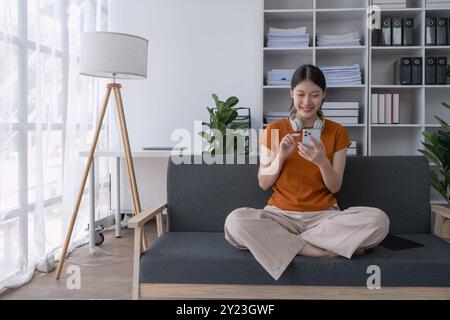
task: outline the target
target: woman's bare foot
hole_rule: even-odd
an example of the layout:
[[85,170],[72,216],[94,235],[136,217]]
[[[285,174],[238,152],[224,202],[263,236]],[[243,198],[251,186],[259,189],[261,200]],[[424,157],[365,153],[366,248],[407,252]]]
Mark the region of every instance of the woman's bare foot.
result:
[[320,248],[312,245],[308,243],[307,242],[300,252],[297,254],[310,257],[326,257],[330,258],[338,256],[338,255],[334,253]]

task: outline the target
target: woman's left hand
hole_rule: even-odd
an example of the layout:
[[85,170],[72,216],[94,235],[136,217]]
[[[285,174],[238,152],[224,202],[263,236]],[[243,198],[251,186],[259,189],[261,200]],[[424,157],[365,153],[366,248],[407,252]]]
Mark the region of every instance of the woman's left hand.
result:
[[311,140],[313,144],[312,148],[303,144],[300,142],[298,142],[298,153],[304,158],[312,162],[318,166],[320,167],[321,166],[326,163],[328,159],[326,156],[326,151],[325,146],[322,141],[319,142],[312,137],[311,136]]

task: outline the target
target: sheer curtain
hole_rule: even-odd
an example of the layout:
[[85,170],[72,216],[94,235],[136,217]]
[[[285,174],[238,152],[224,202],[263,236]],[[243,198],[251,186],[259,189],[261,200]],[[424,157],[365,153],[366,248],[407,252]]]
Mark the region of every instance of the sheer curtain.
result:
[[[78,72],[78,54],[80,36],[83,31],[107,31],[108,0],[0,0],[0,293],[10,287],[16,287],[30,281],[37,267],[44,269],[54,257],[58,260],[74,205],[86,159],[79,157],[80,150],[88,150],[91,143],[99,107],[105,91],[105,82],[97,79],[80,76]],[[83,199],[69,250],[87,242],[87,199]],[[108,162],[98,165],[96,181],[100,182],[95,190],[101,194],[109,175]],[[102,129],[98,148],[108,148],[108,127]],[[100,215],[105,205],[102,199],[96,209]]]

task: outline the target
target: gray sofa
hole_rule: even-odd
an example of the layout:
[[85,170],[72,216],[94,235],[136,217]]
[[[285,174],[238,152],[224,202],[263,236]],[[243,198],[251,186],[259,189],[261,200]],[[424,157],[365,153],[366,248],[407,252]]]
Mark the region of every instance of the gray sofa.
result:
[[[272,192],[262,190],[258,185],[257,176],[258,164],[231,164],[186,164],[178,165],[169,160],[167,182],[167,202],[145,211],[129,220],[129,227],[135,228],[134,289],[133,298],[337,298],[450,298],[450,244],[431,233],[430,190],[428,173],[429,165],[425,157],[418,156],[366,157],[348,157],[342,188],[336,196],[341,209],[353,206],[373,206],[381,209],[390,216],[390,233],[424,244],[424,247],[395,251],[379,246],[367,251],[364,255],[347,259],[342,257],[332,258],[314,258],[297,256],[277,282],[257,262],[249,251],[236,249],[225,240],[223,231],[225,218],[232,210],[241,207],[263,208]],[[140,244],[143,225],[155,216],[158,222],[158,237],[146,251]],[[368,269],[371,265],[379,265],[381,273],[381,289],[368,289],[366,284],[369,276]],[[167,224],[163,231],[162,224],[163,210],[167,210]]]

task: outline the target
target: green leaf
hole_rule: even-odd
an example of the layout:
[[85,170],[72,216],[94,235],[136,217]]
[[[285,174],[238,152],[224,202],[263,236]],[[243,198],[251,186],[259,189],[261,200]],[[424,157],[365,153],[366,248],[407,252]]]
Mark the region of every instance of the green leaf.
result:
[[218,128],[222,133],[225,137],[227,127],[226,126],[224,123],[219,122],[218,124]]
[[215,102],[215,103],[217,107],[217,103],[219,102],[219,99],[217,95],[216,94],[212,94],[212,96]]
[[223,124],[227,124],[227,120],[230,115],[233,111],[232,109],[226,109],[224,108],[220,114],[219,117],[220,122],[225,123]]
[[229,127],[232,129],[236,130],[241,129],[247,129],[249,128],[249,124],[247,123],[232,123]]
[[423,142],[422,141],[422,145],[424,145],[426,149],[427,150],[434,154],[436,153],[434,151],[435,147],[435,146],[431,144]]
[[439,179],[437,175],[434,171],[430,171],[430,179],[432,187],[445,199],[447,199],[446,196],[447,198],[446,192],[447,194],[445,183]]
[[224,106],[224,102],[222,101],[218,101],[216,104],[218,112],[218,114],[221,114],[223,111]]
[[237,97],[233,96],[229,98],[228,98],[225,103],[225,104],[228,108],[232,108],[233,107],[239,103],[239,99]]
[[433,154],[426,150],[417,150],[420,152],[425,155],[428,159],[434,163],[439,166],[442,166],[442,164],[440,160]]
[[440,117],[436,116],[435,117],[439,123],[440,123],[442,127],[448,130],[450,130],[450,126],[443,120]]
[[227,117],[224,122],[225,125],[227,125],[233,122],[238,116],[238,115],[237,111],[236,111],[232,109],[231,108],[229,113],[227,113]]
[[207,107],[207,109],[211,117],[212,121],[217,121],[217,118],[215,114],[212,109]]

